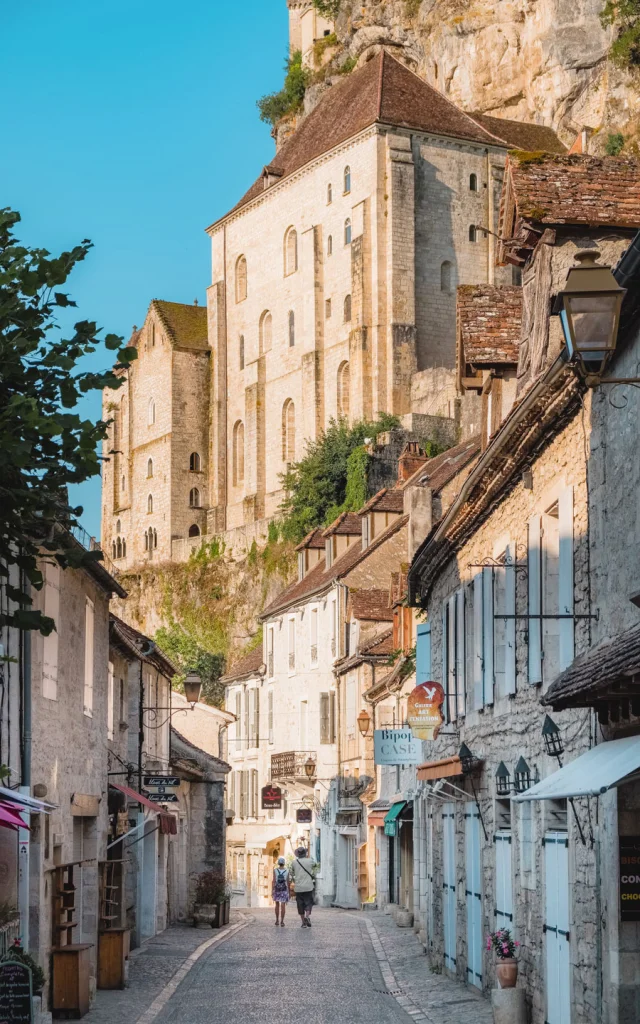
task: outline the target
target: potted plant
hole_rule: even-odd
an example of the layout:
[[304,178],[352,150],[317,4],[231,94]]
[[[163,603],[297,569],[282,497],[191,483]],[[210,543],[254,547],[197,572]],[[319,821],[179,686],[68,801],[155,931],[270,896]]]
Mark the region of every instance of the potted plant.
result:
[[211,870],[202,873],[197,877],[194,907],[194,923],[196,927],[208,927],[217,928],[229,922],[230,887],[224,873]]
[[497,957],[496,972],[499,988],[513,988],[517,985],[518,963],[515,958],[516,950],[521,944],[514,940],[509,929],[501,929],[489,934],[487,938],[487,951],[494,950]]

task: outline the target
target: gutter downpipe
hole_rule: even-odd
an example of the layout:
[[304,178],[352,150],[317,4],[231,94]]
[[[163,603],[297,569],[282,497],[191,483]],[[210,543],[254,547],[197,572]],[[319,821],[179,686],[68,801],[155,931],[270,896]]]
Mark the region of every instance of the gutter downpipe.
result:
[[[32,641],[31,632],[27,628],[22,635],[23,650],[22,675],[22,738],[21,761],[21,784],[18,791],[23,795],[31,796],[32,725]],[[18,828],[18,903],[21,937],[23,948],[28,951],[30,947],[29,911],[30,867],[30,831],[26,828]],[[27,827],[31,824],[31,812],[26,808],[21,814]],[[25,575],[22,574],[22,588],[24,593],[29,595],[30,588]]]

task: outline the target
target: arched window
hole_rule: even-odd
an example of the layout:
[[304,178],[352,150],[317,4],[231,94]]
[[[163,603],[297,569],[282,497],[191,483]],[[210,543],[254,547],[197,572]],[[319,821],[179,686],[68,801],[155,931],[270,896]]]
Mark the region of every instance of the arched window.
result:
[[471,173],[469,179],[469,187],[470,191],[474,192],[478,192],[478,183],[477,176],[475,173]]
[[469,230],[468,235],[469,241],[475,243],[477,239],[477,231],[476,226],[473,224],[469,226]]
[[245,342],[244,335],[240,335],[239,340],[239,369],[243,371],[245,364]]
[[189,495],[189,506],[192,508],[200,508],[200,493],[198,488],[191,488]]
[[153,497],[150,493],[148,496],[147,503],[147,512],[152,514],[153,510]]
[[144,534],[144,540],[145,550],[149,550],[149,532],[151,531],[145,531]]
[[156,410],[155,403],[155,399],[150,399],[148,406],[148,425],[152,425],[155,424]]
[[120,537],[118,537],[116,543],[116,558],[119,558],[118,559],[122,557],[122,542]]
[[116,559],[117,556],[116,551],[116,543],[114,540],[112,543],[112,559]]
[[343,419],[348,419],[349,413],[350,372],[348,361],[343,361],[339,366],[337,378],[337,408],[338,418]]
[[153,548],[157,548],[158,539],[157,536],[157,530],[154,528],[152,532],[153,534]]
[[289,311],[288,318],[288,325],[289,347],[294,347],[295,343],[295,315],[293,311]]
[[149,458],[147,464],[147,478],[152,478],[153,476],[153,462],[152,458]]
[[237,421],[233,429],[233,483],[236,487],[244,482],[244,426],[241,421]]
[[327,298],[325,301],[325,318],[328,319],[331,317],[331,298]]
[[192,524],[189,529],[188,536],[191,538],[200,536],[201,532],[199,526],[196,524]]
[[344,298],[343,309],[343,318],[345,323],[351,321],[352,309],[352,299],[350,293]]
[[441,266],[441,291],[447,294],[451,294],[452,290],[452,263],[449,261],[444,261]]
[[126,557],[126,542],[124,538],[122,540],[122,558]]
[[352,229],[351,222],[349,218],[347,218],[344,225],[344,245],[350,245],[352,238]]
[[116,523],[116,533],[119,534],[121,533],[121,521],[118,519]]
[[285,276],[289,275],[298,270],[297,232],[294,227],[289,227],[285,233],[284,244],[284,270]]
[[327,241],[327,255],[331,257],[333,249],[333,244],[332,235],[329,235]]
[[291,463],[295,461],[295,407],[292,399],[287,399],[283,405],[282,416],[282,457],[284,462]]
[[201,461],[199,453],[195,452],[190,453],[189,466],[190,471],[195,472],[201,472]]
[[346,166],[344,170],[344,194],[350,193],[351,189],[351,174],[350,167]]
[[235,280],[236,302],[241,302],[247,298],[247,262],[245,256],[243,254],[237,259],[235,271]]
[[268,311],[264,311],[260,320],[259,336],[260,346],[260,354],[263,354],[271,350],[272,344],[272,314]]

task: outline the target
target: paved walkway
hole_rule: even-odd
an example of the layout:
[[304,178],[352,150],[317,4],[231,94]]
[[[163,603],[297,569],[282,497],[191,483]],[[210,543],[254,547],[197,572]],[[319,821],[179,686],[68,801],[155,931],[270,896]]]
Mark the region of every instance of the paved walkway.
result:
[[285,929],[274,927],[272,910],[256,910],[232,914],[231,928],[218,931],[172,928],[133,954],[130,963],[129,986],[124,992],[99,992],[96,1004],[85,1020],[90,1024],[298,1024],[301,1018],[308,1024],[407,1024],[411,1019],[418,1024],[492,1024],[490,1005],[474,992],[431,971],[420,944],[412,930],[398,929],[389,915],[315,908],[312,929],[301,929],[291,906]]

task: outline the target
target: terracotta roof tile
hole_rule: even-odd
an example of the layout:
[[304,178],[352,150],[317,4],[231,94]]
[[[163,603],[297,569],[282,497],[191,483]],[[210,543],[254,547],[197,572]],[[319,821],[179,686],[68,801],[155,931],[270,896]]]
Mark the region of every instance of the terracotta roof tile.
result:
[[413,478],[413,482],[430,488],[434,493],[438,493],[448,483],[480,452],[480,437],[474,437],[444,452],[430,460]]
[[206,306],[191,305],[154,299],[150,305],[157,313],[173,344],[180,347],[204,350],[208,350],[207,317],[207,310]]
[[404,510],[404,498],[401,490],[383,488],[378,492],[359,510],[358,515],[361,517],[367,513],[372,511],[381,512],[390,512],[399,514],[403,514]]
[[394,649],[393,644],[393,629],[389,629],[382,633],[370,638],[360,646],[360,653],[378,656],[388,656],[392,654]]
[[[154,643],[151,639],[112,613],[109,614],[109,637],[110,643],[120,647],[125,654],[129,654],[134,658],[153,665],[161,674],[170,679],[179,672],[173,664]],[[142,652],[149,650],[148,655]]]
[[355,512],[344,512],[339,515],[333,523],[323,531],[322,537],[327,538],[334,535],[360,536],[362,532],[362,526],[359,513]]
[[307,549],[325,549],[325,542],[322,528],[316,527],[309,532],[305,537],[295,548],[296,551],[301,551]]
[[393,621],[393,610],[389,602],[389,590],[375,589],[366,590],[351,590],[350,595],[352,614],[355,619],[367,621]]
[[467,367],[500,364],[517,364],[522,318],[522,289],[518,287],[497,287],[490,285],[464,285],[457,288],[457,322],[459,371],[462,376],[468,376]]
[[[500,146],[501,141],[388,53],[383,50],[366,64],[327,91],[317,106],[275,155],[269,166],[271,173],[278,169],[283,179],[375,123],[394,125],[487,145]],[[230,213],[239,209],[264,192],[265,179],[263,172]]]
[[501,139],[511,148],[527,151],[544,151],[548,153],[565,154],[568,150],[551,127],[477,113],[473,113],[472,118],[489,132]]
[[251,675],[258,675],[263,664],[263,653],[262,644],[255,648],[255,649],[239,658],[232,667],[221,679],[225,683]]

